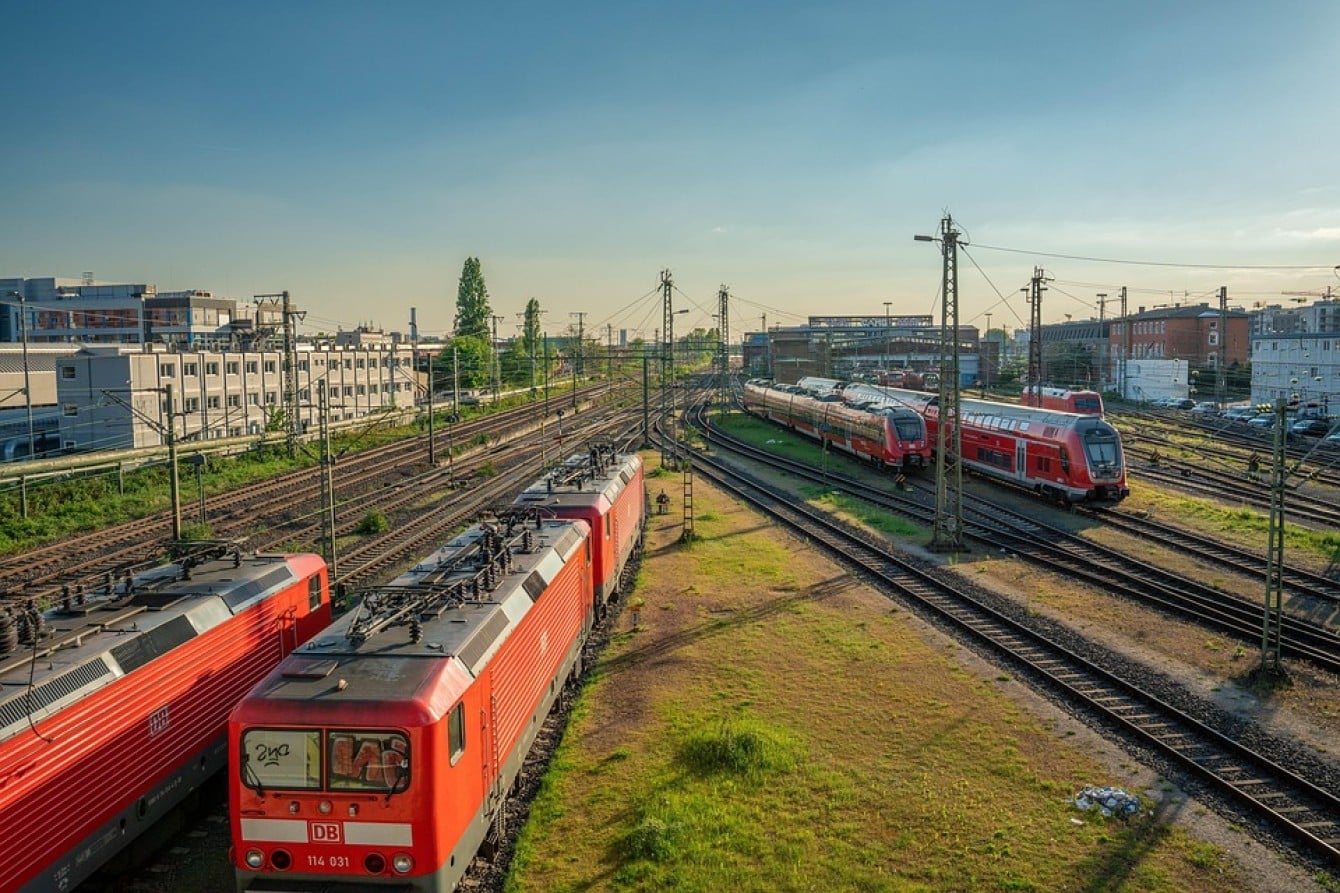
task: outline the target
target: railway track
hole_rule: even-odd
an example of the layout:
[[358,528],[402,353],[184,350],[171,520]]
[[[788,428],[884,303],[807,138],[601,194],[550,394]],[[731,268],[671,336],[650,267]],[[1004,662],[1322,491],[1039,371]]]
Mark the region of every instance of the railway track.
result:
[[989,653],[1002,664],[1016,668],[1057,697],[1189,773],[1276,832],[1295,842],[1310,856],[1340,866],[1340,801],[1325,783],[1309,779],[1152,694],[1046,634],[995,609],[962,581],[944,579],[818,511],[797,503],[795,496],[750,478],[715,457],[696,453],[693,457],[694,472],[785,525],[798,536],[819,546],[837,561]]
[[[85,534],[0,559],[0,600],[59,599],[64,591],[105,592],[130,570],[155,565],[163,555],[162,545],[169,537],[170,513],[161,513]],[[320,500],[320,482],[311,468],[303,468],[210,499],[206,507],[215,538],[248,541],[254,548],[265,548],[285,538],[269,536],[258,529],[258,520],[281,529],[316,526]],[[358,452],[335,467],[336,488],[347,504],[360,504],[389,486],[406,482],[418,474],[420,455],[427,456],[427,435]],[[445,451],[448,440],[458,444],[486,440],[496,444],[529,434],[535,423],[536,406],[524,406],[455,426],[457,430],[435,435]]]
[[[964,495],[965,536],[992,550],[1004,549],[1034,565],[1231,636],[1245,644],[1259,642],[1262,625],[1261,605],[1249,602],[1194,579],[1144,564],[1134,565],[1126,555],[986,499]],[[869,482],[782,458],[730,436],[716,426],[709,428],[699,421],[699,430],[710,430],[710,442],[783,471],[799,479],[838,490],[854,498],[931,526],[936,518],[932,490],[914,483],[909,493],[888,493],[872,489]],[[1282,635],[1289,658],[1304,659],[1329,671],[1340,672],[1340,643],[1333,626],[1300,616],[1285,616]],[[1335,602],[1334,591],[1294,585],[1289,594],[1293,598],[1305,595]],[[1138,518],[1123,520],[1141,536],[1155,536],[1154,526],[1140,530]],[[1302,581],[1302,571],[1289,575],[1295,585]],[[1105,519],[1107,512],[1093,512],[1094,518]],[[1325,612],[1326,617],[1334,617],[1334,609]]]

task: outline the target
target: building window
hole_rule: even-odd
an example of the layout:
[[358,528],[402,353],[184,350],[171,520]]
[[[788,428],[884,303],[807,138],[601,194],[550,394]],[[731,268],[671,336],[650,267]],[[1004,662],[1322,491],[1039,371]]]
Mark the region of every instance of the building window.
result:
[[299,371],[307,371],[309,367],[309,362],[305,359],[298,361],[297,367]]
[[175,365],[171,363],[162,363],[159,368],[159,373],[161,377],[170,378],[175,376]]
[[366,395],[366,387],[361,384],[357,386],[357,393],[360,397]]
[[276,392],[266,392],[265,397],[265,403],[268,405],[276,405],[277,401],[277,396]]
[[198,364],[194,362],[183,362],[183,376],[188,377],[193,377],[198,375]]
[[259,395],[255,393],[250,393],[252,394],[248,394],[248,404],[254,406],[259,406]]
[[347,370],[352,370],[352,360],[346,358],[343,361],[343,368]]
[[78,404],[68,403],[63,405],[63,416],[78,416]]
[[239,363],[236,361],[230,361],[225,364],[225,370],[227,375],[239,375]]
[[186,397],[183,402],[183,412],[198,412],[200,408],[200,402],[198,397]]
[[76,378],[77,371],[75,366],[63,366],[61,368],[61,375],[62,379],[70,380]]
[[229,394],[227,397],[227,405],[230,407],[241,407],[241,399],[240,395],[234,394]]
[[209,395],[207,398],[207,408],[214,409],[221,408],[221,398],[217,395]]
[[239,437],[243,435],[243,428],[240,426],[229,427],[229,436],[234,437]]
[[255,375],[258,371],[258,363],[255,361],[246,361],[246,373],[249,375]]
[[343,396],[353,396],[353,390],[352,386],[343,386]]
[[274,360],[267,360],[264,364],[264,371],[268,374],[273,374],[276,370],[276,364]]

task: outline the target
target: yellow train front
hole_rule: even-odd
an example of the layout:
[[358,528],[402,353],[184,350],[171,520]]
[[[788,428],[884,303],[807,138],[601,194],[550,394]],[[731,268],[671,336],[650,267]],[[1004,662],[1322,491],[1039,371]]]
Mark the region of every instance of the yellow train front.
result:
[[505,799],[544,719],[568,679],[580,671],[581,648],[592,626],[594,603],[589,527],[584,521],[544,520],[518,511],[466,531],[389,585],[363,593],[359,606],[291,655],[234,710],[229,725],[231,851],[240,891],[452,891],[484,840],[499,829]]

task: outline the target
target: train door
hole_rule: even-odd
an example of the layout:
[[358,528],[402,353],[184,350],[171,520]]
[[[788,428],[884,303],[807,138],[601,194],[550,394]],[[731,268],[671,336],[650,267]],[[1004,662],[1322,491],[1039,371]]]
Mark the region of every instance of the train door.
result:
[[1027,442],[1023,440],[1016,440],[1016,454],[1014,476],[1019,480],[1026,480],[1028,475],[1027,466]]

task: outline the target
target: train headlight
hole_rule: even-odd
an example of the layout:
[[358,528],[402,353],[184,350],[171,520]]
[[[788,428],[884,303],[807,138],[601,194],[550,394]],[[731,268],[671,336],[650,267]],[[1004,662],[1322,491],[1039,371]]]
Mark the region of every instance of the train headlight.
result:
[[318,810],[322,815],[330,814],[332,810],[332,802],[324,800],[319,802],[318,806]]
[[408,854],[401,853],[395,855],[392,861],[392,865],[395,871],[400,874],[407,874],[413,869],[413,858]]
[[245,861],[248,867],[255,869],[260,869],[264,863],[264,854],[258,849],[249,849],[245,855]]

